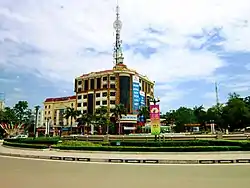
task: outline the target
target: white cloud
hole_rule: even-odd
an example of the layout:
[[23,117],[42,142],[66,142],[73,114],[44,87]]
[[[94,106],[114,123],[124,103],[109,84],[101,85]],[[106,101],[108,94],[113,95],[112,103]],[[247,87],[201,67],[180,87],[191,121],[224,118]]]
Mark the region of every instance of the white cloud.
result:
[[23,90],[20,88],[14,88],[12,89],[16,92],[21,92]]
[[[63,0],[48,0],[32,2],[27,0],[19,1],[1,0],[0,5],[0,19],[3,23],[4,28],[0,30],[0,65],[13,70],[27,71],[41,75],[51,81],[66,81],[71,83],[75,77],[88,72],[112,68],[112,53],[114,38],[112,24],[115,18],[115,0],[97,0],[93,1],[87,0],[73,0],[69,1]],[[215,0],[143,0],[120,0],[121,12],[121,18],[123,22],[122,37],[124,43],[135,44],[144,39],[144,46],[157,48],[157,52],[148,59],[139,54],[133,54],[133,48],[125,52],[125,64],[132,68],[136,68],[140,72],[147,75],[157,82],[167,82],[182,81],[213,78],[215,70],[226,65],[216,54],[205,50],[195,51],[190,51],[187,45],[198,46],[206,41],[203,37],[200,41],[192,39],[189,35],[200,34],[204,29],[209,31],[215,27],[221,28],[225,42],[219,44],[227,50],[237,51],[242,50],[250,50],[249,36],[250,30],[249,26],[250,18],[250,2],[246,0],[223,0],[219,1]],[[177,96],[181,97],[182,92],[173,90],[172,94],[162,95],[163,100],[174,100]],[[147,33],[145,29],[150,28],[162,31],[161,35]],[[100,54],[84,52],[85,48],[93,48],[100,52],[109,52]]]

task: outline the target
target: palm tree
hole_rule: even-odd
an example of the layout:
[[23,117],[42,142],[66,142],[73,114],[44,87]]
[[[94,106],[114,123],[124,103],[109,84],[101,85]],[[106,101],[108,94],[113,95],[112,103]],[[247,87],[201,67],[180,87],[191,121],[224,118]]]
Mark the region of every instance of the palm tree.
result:
[[73,119],[76,119],[80,114],[81,113],[73,108],[68,107],[65,112],[64,115],[65,119],[66,118],[68,124],[68,119],[70,118],[71,119],[70,123],[71,129],[71,131],[70,131],[72,135],[73,129],[73,124],[72,126],[73,122]]
[[118,122],[119,128],[119,136],[120,134],[121,129],[120,124],[120,120],[122,117],[122,115],[126,115],[125,116],[127,115],[127,110],[123,104],[119,104],[115,105],[115,108],[111,109],[112,115],[112,117],[116,118],[115,119],[115,122]]
[[143,117],[143,120],[146,124],[146,120],[149,118],[150,111],[149,113],[149,108],[145,106],[141,107],[139,110],[139,114],[138,115],[142,117]]
[[[89,126],[93,121],[94,120],[94,116],[92,114],[84,113],[83,115],[82,113],[78,119],[81,126],[84,125],[84,135],[85,133],[85,126]],[[82,130],[81,131],[82,133]]]
[[96,119],[98,124],[101,125],[102,129],[106,124],[106,134],[108,134],[109,130],[108,131],[109,125],[110,124],[109,121],[110,118],[109,117],[108,110],[106,106],[100,106],[97,110],[96,108],[95,116],[96,114]]
[[36,129],[38,125],[38,114],[40,107],[38,104],[36,107],[35,105],[35,118],[34,131],[34,137],[36,137]]

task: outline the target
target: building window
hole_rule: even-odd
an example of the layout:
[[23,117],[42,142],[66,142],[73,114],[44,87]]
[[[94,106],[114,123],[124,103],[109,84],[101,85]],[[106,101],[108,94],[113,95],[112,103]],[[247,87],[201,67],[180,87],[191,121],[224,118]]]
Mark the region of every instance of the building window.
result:
[[107,89],[108,88],[106,83],[105,85],[104,83],[103,88],[103,89]]
[[84,107],[87,106],[87,102],[84,102],[83,105]]
[[115,87],[116,89],[115,84],[110,84],[110,88],[115,89]]
[[45,109],[47,109],[47,106],[45,104]]
[[79,103],[78,102],[77,107],[81,107],[81,104],[83,103]]
[[115,96],[116,94],[116,92],[110,92],[110,96]]
[[82,95],[78,95],[78,99],[82,99]]
[[87,112],[87,110],[83,110],[83,114],[86,114]]
[[78,85],[82,85],[82,81],[80,79],[78,82]]
[[95,83],[94,79],[91,79],[90,82],[90,90],[94,90],[94,84],[95,86],[94,82]]
[[77,91],[80,92],[82,91],[82,88],[78,88]]
[[107,92],[103,92],[102,95],[102,97],[107,97]]
[[103,81],[107,81],[107,77],[103,77]]
[[100,93],[96,93],[96,98],[100,97]]
[[47,114],[46,110],[45,112],[45,116]]
[[87,99],[87,95],[83,95],[83,99]]
[[110,103],[111,104],[115,104],[115,100],[111,100]]
[[100,105],[100,101],[96,101],[96,105]]
[[106,101],[102,101],[102,105],[107,105],[107,101],[105,100]]
[[101,78],[97,78],[97,89],[101,89]]
[[89,87],[88,80],[85,80],[84,83],[84,89],[85,91],[89,90]]
[[50,109],[50,104],[48,108]]
[[114,76],[110,76],[110,80],[114,81],[116,78]]
[[50,114],[50,111],[48,111],[48,114]]
[[74,103],[71,103],[71,107],[75,106],[74,105]]

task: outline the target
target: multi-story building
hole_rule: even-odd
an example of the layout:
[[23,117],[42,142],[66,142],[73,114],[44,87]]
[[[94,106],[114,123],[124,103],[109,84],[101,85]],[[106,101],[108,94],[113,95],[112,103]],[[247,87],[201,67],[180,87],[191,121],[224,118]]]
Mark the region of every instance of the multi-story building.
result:
[[37,122],[37,127],[41,127],[45,126],[44,121],[44,110],[43,109],[39,109],[38,113]]
[[[44,122],[43,113],[44,113],[42,109],[39,109],[37,119],[37,127],[41,127],[45,126],[43,122]],[[36,124],[35,120],[36,118],[36,111],[34,110],[33,109],[31,117],[31,121],[35,123],[33,124]]]
[[117,6],[116,20],[114,23],[114,28],[116,32],[116,40],[114,48],[114,65],[113,69],[97,72],[93,72],[86,74],[80,76],[75,79],[75,85],[76,101],[77,109],[83,113],[88,113],[93,114],[98,107],[103,106],[107,106],[108,110],[114,108],[116,104],[123,104],[128,112],[127,116],[123,116],[121,120],[122,126],[121,132],[127,133],[132,131],[132,132],[136,129],[138,110],[143,106],[149,106],[149,101],[154,95],[154,82],[150,80],[145,76],[140,74],[135,70],[130,69],[123,63],[124,57],[123,59],[122,47],[120,38],[121,22],[119,18],[119,7]]
[[[67,96],[69,97],[52,98],[48,98],[44,101],[44,105],[43,116],[44,117],[43,122],[44,124],[48,123],[53,127],[65,127],[71,125],[71,121],[69,118],[68,121],[64,118],[64,113],[67,108],[72,108],[76,109],[76,96]],[[75,121],[73,118],[73,125],[75,125]]]

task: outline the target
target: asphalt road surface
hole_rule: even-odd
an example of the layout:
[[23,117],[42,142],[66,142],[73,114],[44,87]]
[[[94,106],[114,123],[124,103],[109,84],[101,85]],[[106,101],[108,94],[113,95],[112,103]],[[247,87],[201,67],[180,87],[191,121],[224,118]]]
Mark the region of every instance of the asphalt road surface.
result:
[[87,188],[140,188],[138,187],[147,188],[157,187],[172,188],[218,188],[223,187],[227,188],[244,187],[249,187],[250,183],[250,165],[132,165],[110,164],[96,164],[86,163],[64,162],[57,162],[41,160],[36,160],[0,157],[0,176],[1,188],[76,188],[80,187]]

